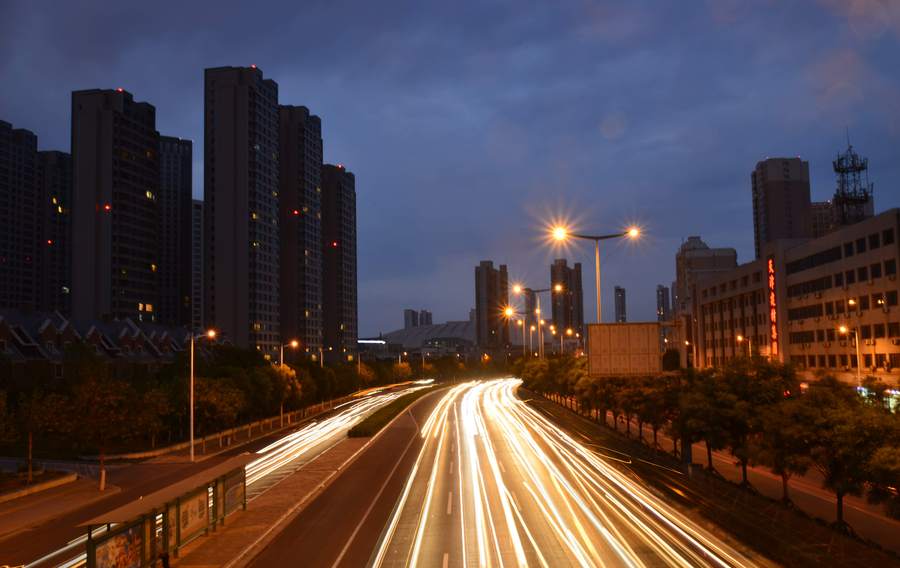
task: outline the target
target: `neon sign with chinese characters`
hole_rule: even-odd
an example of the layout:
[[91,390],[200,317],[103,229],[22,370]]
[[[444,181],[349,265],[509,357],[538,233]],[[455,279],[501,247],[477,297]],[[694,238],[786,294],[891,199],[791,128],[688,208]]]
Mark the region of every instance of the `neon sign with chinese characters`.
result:
[[777,357],[779,353],[779,338],[777,324],[776,278],[775,273],[774,257],[769,257],[767,263],[768,302],[769,308],[770,344],[771,348],[770,353],[772,357]]

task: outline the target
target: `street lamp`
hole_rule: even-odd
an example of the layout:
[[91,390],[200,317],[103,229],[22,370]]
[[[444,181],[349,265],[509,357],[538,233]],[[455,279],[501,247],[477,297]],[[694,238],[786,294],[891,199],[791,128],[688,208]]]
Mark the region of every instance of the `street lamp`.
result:
[[536,325],[532,325],[530,326],[529,335],[529,349],[530,357],[533,356],[534,352],[533,347],[533,333],[536,329]]
[[596,309],[597,323],[601,323],[601,287],[599,243],[603,240],[626,237],[634,240],[640,236],[640,229],[636,227],[632,227],[622,232],[612,234],[600,235],[585,235],[570,232],[566,227],[556,226],[551,231],[552,238],[557,241],[562,242],[571,238],[594,241],[595,247],[595,276],[596,298],[597,305]]
[[748,345],[748,358],[752,357],[752,342],[750,338],[748,337],[744,337],[743,335],[739,335],[736,337],[737,343],[741,343],[746,340]]
[[194,463],[194,392],[194,372],[195,350],[194,346],[195,340],[204,337],[204,336],[212,340],[216,337],[216,330],[210,329],[205,332],[200,334],[195,334],[191,331],[190,340],[190,373],[189,388],[190,392],[189,396],[190,400],[189,420],[190,440],[190,461]]
[[848,335],[852,331],[854,339],[856,351],[857,361],[857,387],[861,386],[861,362],[858,337],[857,329],[850,329],[845,325],[841,325],[839,328],[839,333],[843,335]]
[[299,341],[295,339],[296,340],[292,340],[286,344],[281,344],[280,349],[280,364],[283,368],[284,364],[284,347],[290,347],[293,349],[299,348]]

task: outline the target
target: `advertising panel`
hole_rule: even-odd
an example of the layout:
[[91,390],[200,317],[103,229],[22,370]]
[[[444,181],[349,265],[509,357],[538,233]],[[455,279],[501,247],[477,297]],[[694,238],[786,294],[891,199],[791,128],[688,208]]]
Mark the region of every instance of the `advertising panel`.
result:
[[208,492],[206,486],[196,492],[187,496],[180,501],[180,539],[182,544],[186,542],[207,528],[209,519],[208,506]]
[[588,370],[590,375],[603,376],[651,375],[662,371],[660,345],[660,326],[658,322],[639,323],[592,324],[588,326]]
[[142,524],[139,522],[103,541],[97,543],[95,550],[96,568],[137,568],[141,567],[142,551]]
[[240,470],[225,478],[224,483],[224,492],[225,516],[242,507],[244,499],[244,490],[243,471]]

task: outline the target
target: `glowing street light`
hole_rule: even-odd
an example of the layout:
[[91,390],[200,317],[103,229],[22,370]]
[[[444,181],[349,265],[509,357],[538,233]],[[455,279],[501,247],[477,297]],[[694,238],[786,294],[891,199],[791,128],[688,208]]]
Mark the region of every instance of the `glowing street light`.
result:
[[752,357],[752,343],[750,338],[748,337],[744,337],[743,335],[739,335],[735,338],[739,344],[745,341],[746,339],[748,346],[748,357]]
[[284,347],[289,347],[296,350],[299,346],[299,341],[295,339],[296,340],[292,340],[286,344],[282,344],[280,347],[280,358],[279,360],[282,367],[284,366]]
[[596,297],[597,305],[596,309],[597,323],[601,323],[601,292],[600,261],[599,244],[601,240],[605,240],[624,237],[632,239],[636,239],[640,237],[641,231],[639,227],[631,227],[622,232],[612,234],[600,235],[586,235],[573,233],[567,228],[563,226],[554,226],[551,230],[551,235],[554,240],[559,242],[563,242],[571,238],[594,241],[595,247],[595,275]]
[[856,351],[857,361],[857,387],[861,386],[861,362],[859,343],[858,338],[858,334],[856,329],[849,329],[847,325],[842,325],[837,329],[841,335],[849,335],[850,331],[853,334]]
[[195,363],[194,346],[195,340],[205,337],[211,340],[215,339],[216,333],[215,329],[210,329],[205,332],[198,334],[191,332],[190,339],[190,367],[189,390],[190,406],[189,413],[190,461],[194,463],[194,397],[194,388],[195,382],[194,371]]
[[[562,292],[563,288],[562,284],[556,284],[550,288],[531,289],[517,283],[513,285],[513,292],[518,295],[523,293],[527,290],[530,290],[535,296],[536,301],[535,314],[539,319],[541,314],[540,299],[540,294],[546,292]],[[543,359],[543,330],[544,320],[539,320],[538,332],[539,350],[539,357]]]

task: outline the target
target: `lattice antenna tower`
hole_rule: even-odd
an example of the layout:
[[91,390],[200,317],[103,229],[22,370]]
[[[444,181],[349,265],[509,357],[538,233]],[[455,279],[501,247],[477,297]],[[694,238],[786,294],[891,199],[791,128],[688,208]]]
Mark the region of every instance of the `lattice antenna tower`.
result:
[[839,154],[833,162],[833,169],[837,178],[837,186],[832,203],[835,209],[837,224],[844,225],[855,223],[865,218],[867,207],[872,198],[875,185],[868,180],[868,159],[859,156],[854,150],[850,142],[848,133],[848,149],[843,153]]

